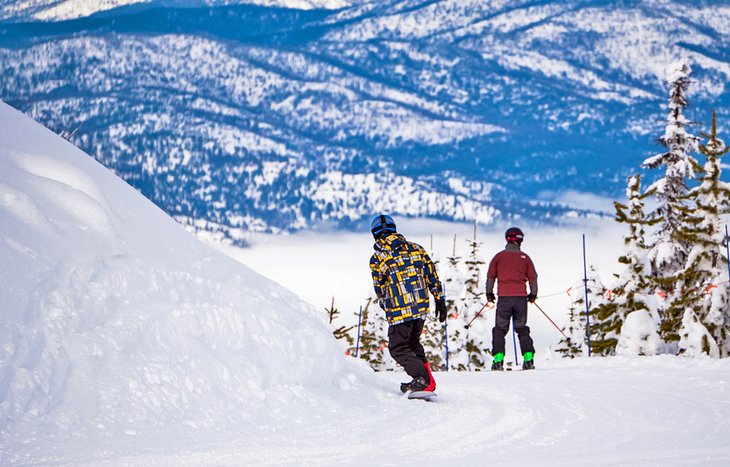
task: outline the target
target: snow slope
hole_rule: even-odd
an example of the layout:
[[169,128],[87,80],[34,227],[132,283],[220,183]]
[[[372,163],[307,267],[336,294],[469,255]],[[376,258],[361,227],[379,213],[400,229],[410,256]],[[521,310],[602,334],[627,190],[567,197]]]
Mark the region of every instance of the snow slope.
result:
[[250,420],[275,419],[289,399],[299,400],[316,397],[312,387],[347,389],[355,376],[344,370],[344,358],[320,318],[296,296],[240,264],[198,242],[155,206],[87,155],[8,106],[0,102],[0,377],[0,439],[3,443],[37,443],[46,436],[97,437],[133,436],[153,432],[215,431],[244,426]]

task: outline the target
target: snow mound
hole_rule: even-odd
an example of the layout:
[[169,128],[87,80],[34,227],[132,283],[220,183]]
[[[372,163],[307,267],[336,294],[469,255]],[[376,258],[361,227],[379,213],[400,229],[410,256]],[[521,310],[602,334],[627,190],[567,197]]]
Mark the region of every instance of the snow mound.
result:
[[656,319],[647,310],[638,310],[628,314],[622,327],[618,340],[616,350],[616,355],[628,357],[642,355],[659,355],[665,351],[665,345],[657,331]]
[[0,346],[0,440],[27,440],[29,435],[97,432],[110,436],[185,427],[192,429],[223,429],[277,416],[283,403],[331,388],[336,392],[352,388],[356,377],[345,368],[343,353],[314,309],[283,288],[195,240],[164,213],[113,174],[72,145],[0,101]]

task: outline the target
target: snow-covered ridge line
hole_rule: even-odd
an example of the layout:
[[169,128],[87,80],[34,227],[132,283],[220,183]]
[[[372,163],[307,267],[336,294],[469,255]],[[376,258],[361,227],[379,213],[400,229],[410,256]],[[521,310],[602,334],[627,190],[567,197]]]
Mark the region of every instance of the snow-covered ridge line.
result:
[[312,198],[327,212],[327,204],[343,201],[343,207],[334,211],[338,214],[356,220],[380,209],[386,212],[397,212],[407,216],[451,217],[461,221],[476,221],[482,224],[493,224],[501,215],[500,210],[489,204],[470,199],[463,195],[437,191],[424,186],[419,186],[418,182],[410,178],[386,174],[382,175],[368,174],[347,174],[336,172],[328,172],[322,180],[318,180],[312,188]]
[[[399,200],[396,190],[386,190],[376,198],[382,209],[408,204],[407,214],[461,219],[465,216],[492,217],[478,206],[460,207],[475,200],[509,215],[546,223],[562,217],[563,207],[543,200],[541,193],[579,192],[609,198],[620,197],[622,182],[653,147],[664,90],[659,78],[665,65],[677,55],[687,55],[697,66],[693,120],[705,123],[709,107],[725,108],[730,61],[723,45],[730,38],[730,30],[720,22],[701,28],[696,20],[711,12],[705,7],[667,1],[636,4],[524,3],[441,0],[436,2],[387,1],[361,3],[339,11],[302,11],[246,7],[208,8],[206,16],[172,3],[147,11],[154,19],[128,10],[122,22],[110,17],[66,23],[67,30],[45,36],[39,24],[0,24],[7,31],[0,53],[0,96],[56,131],[82,126],[73,141],[175,217],[201,219],[238,230],[240,220],[253,230],[290,231],[312,223],[342,219],[340,227],[351,227],[356,190],[352,184],[331,190],[329,173],[411,180],[429,206]],[[488,197],[480,193],[449,192],[450,187],[479,184],[493,184]],[[441,195],[464,195],[464,202],[444,202]],[[315,184],[324,183],[323,190],[338,199],[322,199]],[[724,19],[730,10],[720,5],[711,11]]]
[[[116,8],[135,5],[159,6],[166,6],[171,4],[171,0],[27,0],[23,1],[5,0],[0,2],[2,9],[1,19],[23,20],[32,19],[47,21],[61,21],[86,17],[97,13],[110,11]],[[338,9],[346,7],[352,4],[354,0],[182,0],[178,0],[174,5],[183,7],[188,6],[217,6],[246,4],[307,10],[312,9]]]

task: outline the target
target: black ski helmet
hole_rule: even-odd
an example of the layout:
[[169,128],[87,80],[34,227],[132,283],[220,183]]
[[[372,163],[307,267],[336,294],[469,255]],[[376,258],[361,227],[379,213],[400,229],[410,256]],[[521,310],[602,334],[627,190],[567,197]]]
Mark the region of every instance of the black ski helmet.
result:
[[375,239],[386,233],[396,233],[396,225],[392,217],[382,214],[374,217],[371,223],[371,231]]
[[505,239],[510,243],[514,243],[521,244],[524,238],[524,234],[521,229],[515,227],[511,227],[505,231]]

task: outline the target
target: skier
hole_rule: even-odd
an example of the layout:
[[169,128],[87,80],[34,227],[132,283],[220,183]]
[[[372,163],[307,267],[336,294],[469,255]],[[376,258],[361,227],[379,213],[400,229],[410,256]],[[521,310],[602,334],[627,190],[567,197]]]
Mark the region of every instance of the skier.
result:
[[397,233],[394,220],[389,215],[378,215],[372,220],[371,231],[375,239],[374,252],[370,260],[370,267],[378,303],[385,312],[389,324],[388,335],[388,348],[391,356],[406,372],[412,378],[411,382],[401,384],[401,391],[434,391],[436,386],[424,349],[420,342],[420,337],[429,308],[429,289],[435,298],[437,315],[440,322],[446,321],[447,311],[444,293],[431,259],[421,246],[406,240],[401,234]]
[[[505,337],[509,330],[510,320],[513,321],[514,330],[519,337],[520,347],[523,354],[523,370],[534,369],[534,347],[527,321],[527,302],[534,303],[537,297],[537,275],[533,262],[527,254],[521,251],[521,246],[524,236],[523,232],[517,227],[511,227],[504,233],[507,244],[504,250],[496,254],[489,264],[487,276],[486,289],[487,302],[494,303],[496,299],[493,291],[495,279],[498,283],[498,299],[495,316],[495,325],[492,331],[492,352],[494,357],[491,369],[500,371],[504,369],[503,365],[505,350]],[[526,292],[525,282],[529,282],[530,294]]]

